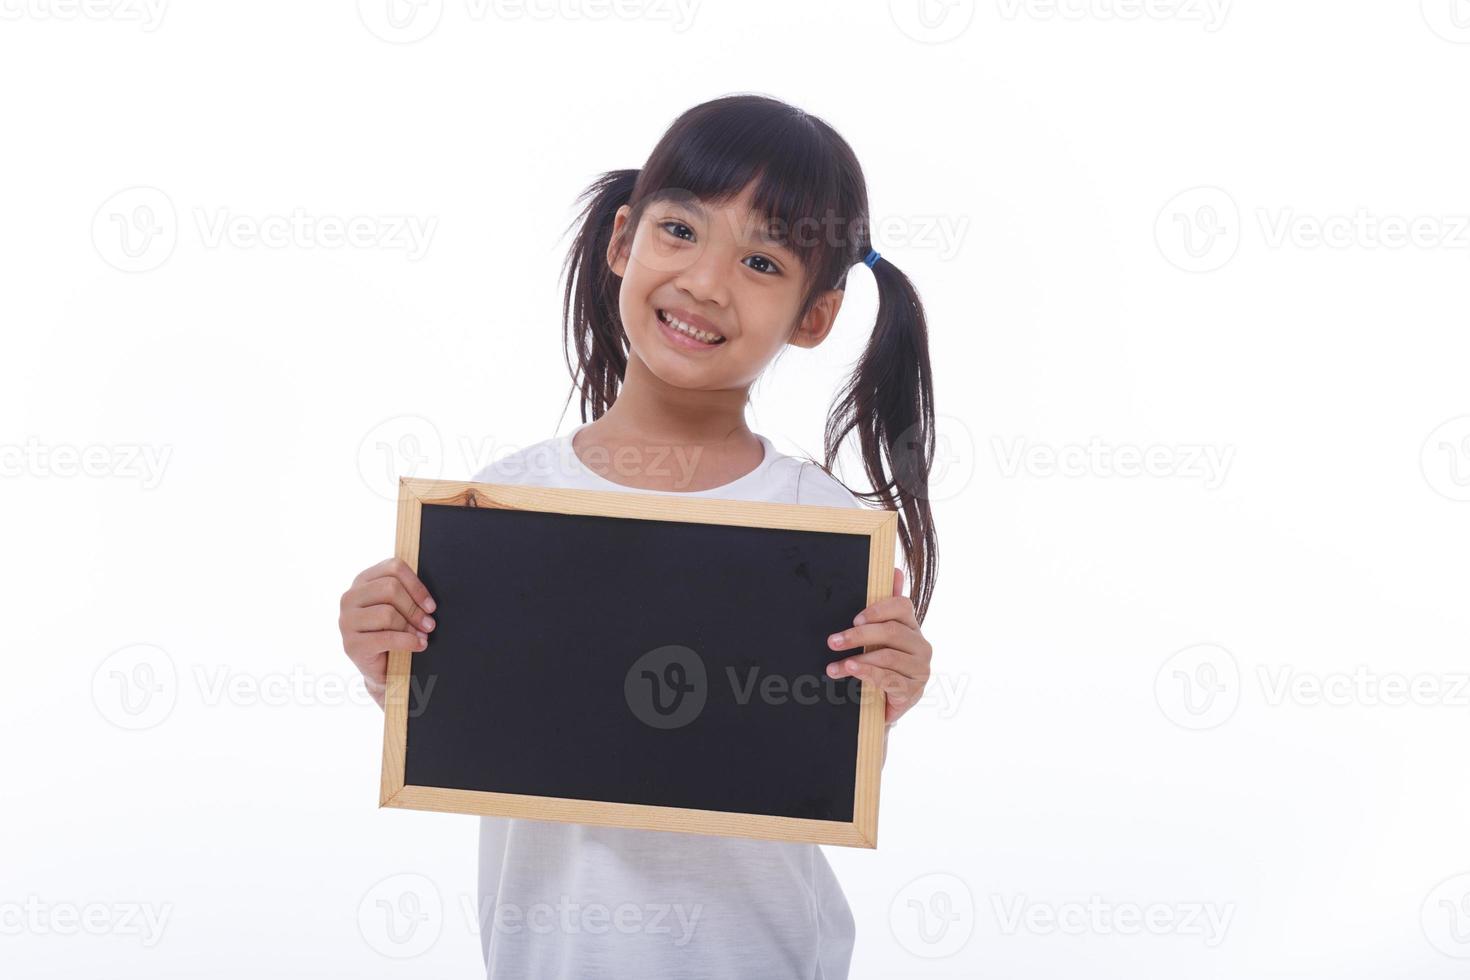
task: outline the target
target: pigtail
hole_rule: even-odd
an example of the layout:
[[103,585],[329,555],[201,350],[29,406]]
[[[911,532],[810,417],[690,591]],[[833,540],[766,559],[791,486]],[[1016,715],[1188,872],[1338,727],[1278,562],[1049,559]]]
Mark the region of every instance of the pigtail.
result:
[[[620,279],[609,269],[607,254],[617,210],[629,202],[640,170],[626,169],[606,172],[585,190],[578,200],[586,203],[573,223],[578,229],[564,264],[565,287],[563,309],[564,335],[563,340],[574,391],[580,389],[580,413],[583,423],[600,418],[615,400],[627,366],[628,344],[621,322],[619,308]],[[569,357],[575,351],[578,364],[573,365]]]
[[873,266],[878,288],[878,307],[874,329],[851,380],[845,385],[829,413],[824,440],[825,468],[830,474],[841,444],[849,432],[856,429],[866,475],[874,491],[853,495],[900,513],[898,533],[907,568],[910,596],[921,625],[927,611],[937,570],[937,538],[929,497],[929,479],[936,445],[932,385],[926,324],[921,301],[910,280],[890,262],[880,257]]

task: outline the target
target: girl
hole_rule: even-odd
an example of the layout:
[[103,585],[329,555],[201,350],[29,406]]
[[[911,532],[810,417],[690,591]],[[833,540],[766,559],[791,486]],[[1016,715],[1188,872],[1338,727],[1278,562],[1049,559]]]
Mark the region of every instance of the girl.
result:
[[[900,513],[899,542],[913,580],[912,601],[902,593],[904,572],[895,568],[893,595],[859,612],[852,628],[826,639],[836,659],[827,673],[870,680],[886,694],[888,726],[918,700],[929,676],[932,650],[919,630],[935,583],[936,536],[926,492],[934,445],[932,393],[923,308],[909,279],[871,248],[864,176],[849,145],[825,122],[773,98],[744,95],[716,99],[683,113],[660,140],[642,169],[607,172],[588,189],[566,268],[564,340],[577,359],[572,385],[580,389],[582,422],[571,434],[537,443],[481,469],[473,480],[857,507],[857,497]],[[855,938],[852,915],[823,853],[814,845],[484,816],[480,836],[481,943],[491,978],[845,978]],[[876,323],[853,376],[826,420],[824,464],[785,456],[744,424],[750,386],[786,347],[815,348],[829,334],[842,302],[848,272],[861,261],[871,268],[879,287]],[[434,601],[406,564],[392,558],[362,572],[341,599],[343,647],[381,704],[388,648],[423,650],[433,626]],[[830,472],[842,441],[855,429],[872,492],[853,495]],[[843,659],[839,650],[868,649]]]

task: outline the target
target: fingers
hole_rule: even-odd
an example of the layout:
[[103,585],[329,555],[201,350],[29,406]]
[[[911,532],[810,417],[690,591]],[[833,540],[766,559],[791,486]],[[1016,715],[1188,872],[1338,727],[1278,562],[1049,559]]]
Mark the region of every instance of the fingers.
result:
[[398,580],[415,604],[428,612],[434,612],[436,604],[421,581],[407,562],[396,556],[385,560],[361,572],[354,580],[353,585],[354,589],[371,581],[384,578],[393,578]]
[[[434,628],[434,621],[416,600],[400,578],[391,575],[370,580],[355,586],[343,597],[343,616],[350,619],[354,617],[354,609],[370,608],[379,605],[391,607],[413,628],[428,631]],[[385,628],[386,624],[374,628]]]
[[344,650],[366,678],[382,681],[386,674],[387,653],[392,650],[422,651],[426,646],[426,641],[416,634],[393,631],[351,632],[344,637]]
[[920,632],[900,621],[888,620],[848,628],[828,637],[829,646],[835,650],[847,649],[857,647],[873,647],[886,646],[916,654],[921,653],[928,647]]
[[387,664],[389,649],[409,649],[409,651],[420,651],[429,643],[411,633],[396,633],[391,630],[382,630],[375,633],[351,633],[342,646],[361,671],[365,667],[372,667],[373,673],[379,673],[376,664],[380,662]]
[[902,596],[893,596],[881,599],[870,605],[854,617],[854,623],[858,625],[883,621],[895,621],[918,631],[919,626],[911,600]]
[[929,665],[920,658],[907,652],[890,648],[878,648],[828,664],[827,674],[832,677],[851,676],[862,676],[865,668],[879,668],[898,675],[922,686],[927,684],[930,674]]
[[871,684],[883,694],[886,703],[885,722],[894,721],[916,703],[924,686],[899,673],[882,667],[864,665],[859,668],[857,675],[863,682]]

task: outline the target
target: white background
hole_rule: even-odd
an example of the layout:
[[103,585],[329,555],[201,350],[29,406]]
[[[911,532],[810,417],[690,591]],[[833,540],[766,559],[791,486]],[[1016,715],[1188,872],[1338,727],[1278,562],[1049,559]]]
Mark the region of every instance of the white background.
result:
[[[854,978],[1452,978],[1470,971],[1467,589],[1470,546],[1469,195],[1470,6],[1463,1],[1242,3],[1200,0],[902,3],[535,5],[432,1],[394,28],[383,5],[0,1],[4,356],[0,425],[7,671],[0,686],[0,972],[22,977],[476,977],[475,818],[376,808],[382,721],[340,649],[336,601],[357,571],[392,553],[395,473],[464,478],[490,459],[570,429],[557,277],[575,196],[600,170],[639,166],[669,121],[696,102],[738,90],[774,94],[830,121],[856,149],[869,182],[878,248],[916,281],[928,308],[942,444],[936,491],[942,567],[926,634],[936,650],[931,696],[893,731],[877,851],[827,848],[859,924]],[[826,346],[788,355],[758,386],[749,423],[786,451],[819,453],[824,412],[871,329],[875,291],[862,273]],[[413,893],[430,911],[410,945],[387,935],[380,905]],[[329,227],[356,217],[364,240],[338,245]],[[260,241],[295,215],[305,231]]]

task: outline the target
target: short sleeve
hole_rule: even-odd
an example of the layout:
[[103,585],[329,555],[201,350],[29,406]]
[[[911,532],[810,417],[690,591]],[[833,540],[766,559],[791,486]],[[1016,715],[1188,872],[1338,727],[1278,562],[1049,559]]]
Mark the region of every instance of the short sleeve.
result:
[[797,502],[803,504],[833,507],[862,508],[862,503],[839,482],[813,463],[803,461],[798,477]]

